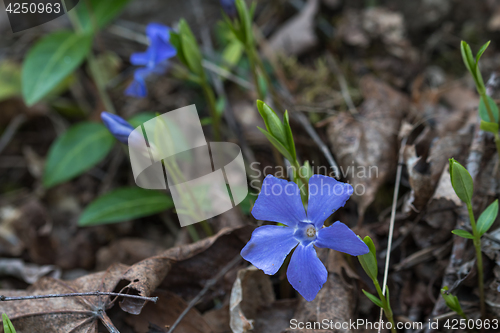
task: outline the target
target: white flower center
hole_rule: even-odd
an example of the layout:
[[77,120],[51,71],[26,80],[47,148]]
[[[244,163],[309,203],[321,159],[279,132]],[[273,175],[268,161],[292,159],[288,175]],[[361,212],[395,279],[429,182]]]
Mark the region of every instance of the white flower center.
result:
[[309,226],[306,230],[306,234],[308,238],[309,237],[311,238],[315,236],[316,234],[316,229],[313,225]]

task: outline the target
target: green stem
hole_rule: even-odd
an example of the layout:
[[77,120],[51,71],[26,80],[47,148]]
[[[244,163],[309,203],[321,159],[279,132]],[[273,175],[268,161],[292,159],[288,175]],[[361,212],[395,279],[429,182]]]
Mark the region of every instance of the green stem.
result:
[[202,80],[201,86],[206,99],[209,105],[209,109],[212,120],[212,124],[213,128],[215,141],[220,141],[221,136],[220,135],[220,119],[219,115],[217,111],[216,102],[214,93],[212,89],[209,85],[206,80]]
[[308,182],[302,175],[300,171],[300,165],[297,159],[296,158],[294,162],[293,160],[294,165],[292,166],[294,175],[294,182],[299,185],[299,179],[303,185],[303,186],[300,187],[301,195],[303,203],[306,204],[308,201]]
[[194,226],[195,225],[189,225],[187,226],[186,227],[188,232],[193,242],[196,242],[200,240],[200,238]]
[[485,307],[484,282],[482,257],[481,246],[481,237],[478,233],[471,203],[467,203],[467,207],[471,224],[472,229],[474,238],[473,241],[476,253],[476,259],[478,274],[478,280],[480,296],[480,303],[481,315],[482,319],[485,319],[486,310]]
[[391,332],[393,333],[397,333],[392,311],[385,296],[383,295],[379,282],[375,279],[373,282],[375,286],[380,299],[382,301],[383,307],[384,312],[387,318],[392,325],[391,326]]

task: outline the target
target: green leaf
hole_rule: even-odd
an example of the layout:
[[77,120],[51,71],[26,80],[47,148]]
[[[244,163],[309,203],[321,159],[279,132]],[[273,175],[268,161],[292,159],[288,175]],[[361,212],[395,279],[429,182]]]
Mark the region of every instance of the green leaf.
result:
[[22,73],[22,92],[26,104],[30,106],[39,101],[49,93],[68,76],[84,61],[91,49],[92,40],[92,36],[88,35],[81,35],[65,31],[50,34],[41,40],[29,51],[23,64]]
[[96,123],[84,122],[72,127],[55,141],[50,148],[48,155],[43,177],[43,185],[48,188],[73,178],[81,174],[94,166],[106,157],[115,142],[113,137],[103,124]]
[[486,208],[480,216],[477,222],[477,230],[480,236],[487,232],[492,225],[495,221],[497,217],[499,208],[498,205],[498,199],[497,199]]
[[467,204],[470,204],[473,192],[473,183],[472,178],[467,170],[452,157],[449,161],[449,166],[451,182],[456,194],[461,200]]
[[130,0],[83,0],[75,7],[75,12],[82,27],[83,31],[90,33],[97,32],[95,31],[101,29],[104,27],[121,12]]
[[476,61],[475,59],[476,65],[477,66],[482,55],[485,51],[489,45],[491,41],[489,41],[483,45],[478,52],[476,56]]
[[79,219],[78,225],[83,226],[87,226],[114,223],[130,220],[158,213],[174,207],[173,200],[164,193],[152,190],[148,190],[137,187],[132,187],[128,188],[120,188],[99,197],[88,206],[85,209]]
[[481,130],[495,134],[498,133],[499,129],[499,127],[498,123],[494,123],[485,121],[481,119],[481,121],[480,126]]
[[448,288],[449,287],[445,286],[441,289],[441,294],[446,304],[451,310],[455,312],[459,315],[464,318],[466,318],[466,317],[461,307],[458,299],[457,296],[448,293]]
[[222,57],[224,61],[224,63],[228,64],[232,67],[237,65],[241,58],[244,49],[242,43],[238,40],[234,39],[233,41],[228,44],[225,48],[222,53]]
[[284,128],[283,124],[277,115],[274,110],[273,110],[265,103],[259,100],[257,102],[257,107],[260,114],[263,119],[267,129],[269,133],[273,135],[287,150],[289,150],[287,137]]
[[310,161],[305,161],[303,165],[303,166],[299,172],[301,172],[302,177],[303,177],[307,180],[309,180],[313,175],[313,170],[309,162]]
[[195,74],[201,77],[204,75],[202,64],[202,57],[196,41],[190,38],[185,35],[181,35],[183,54],[186,60],[188,66],[191,71]]
[[474,239],[474,236],[472,234],[465,230],[459,229],[454,229],[456,230],[452,230],[452,233],[463,238],[472,239]]
[[16,331],[12,323],[8,317],[4,312],[2,315],[3,326],[4,328],[4,333],[16,333]]
[[12,97],[21,95],[21,70],[20,66],[16,63],[9,60],[5,60],[0,63],[0,101],[8,99]]
[[381,300],[379,298],[372,294],[368,292],[363,289],[362,288],[363,293],[376,305],[381,308],[383,308],[383,304]]
[[[480,118],[486,122],[491,122],[488,111],[487,110],[486,105],[483,99],[483,97],[480,98],[479,108],[479,112]],[[497,105],[494,100],[490,97],[486,96],[488,100],[490,107],[494,117],[494,122],[497,123],[499,122],[499,109]]]
[[284,157],[290,161],[293,161],[293,157],[290,154],[286,147],[283,146],[280,141],[279,141],[271,134],[263,129],[259,127],[257,127],[266,137],[277,149]]
[[294,160],[296,159],[296,152],[294,140],[293,136],[289,122],[289,118],[288,111],[285,111],[283,122],[283,126],[285,133],[289,151]]
[[128,120],[129,123],[135,128],[156,117],[156,114],[153,112],[142,112],[137,114],[136,114],[130,118]]
[[364,270],[367,274],[372,280],[377,280],[378,270],[375,245],[369,236],[366,236],[363,240],[368,247],[370,251],[369,253],[359,256],[358,255],[358,259]]
[[475,62],[470,47],[465,41],[461,41],[461,50],[462,58],[466,67],[473,76],[475,76]]
[[235,3],[239,18],[241,26],[242,34],[244,38],[244,43],[248,46],[253,46],[253,38],[252,23],[250,15],[246,4],[244,0],[236,0]]

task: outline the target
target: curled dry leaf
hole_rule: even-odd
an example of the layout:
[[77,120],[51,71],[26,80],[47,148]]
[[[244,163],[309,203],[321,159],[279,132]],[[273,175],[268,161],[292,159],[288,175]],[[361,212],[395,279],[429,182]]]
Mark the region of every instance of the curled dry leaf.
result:
[[[59,333],[96,333],[99,319],[112,333],[113,326],[105,311],[114,305],[109,296],[90,296],[83,297],[50,298],[31,300],[0,302],[0,312],[5,313],[9,316],[18,333],[46,332]],[[73,281],[64,281],[46,277],[41,279],[25,291],[0,291],[4,296],[20,296],[53,294],[95,292],[96,291],[109,292],[113,291],[128,267],[118,264],[110,267],[107,271],[88,275]]]
[[[173,290],[185,299],[192,299],[204,286],[206,281],[214,277],[224,265],[235,257],[242,249],[246,241],[250,238],[251,228],[244,227],[239,229],[224,229],[213,236],[191,244],[170,249],[159,255],[144,260],[130,267],[123,275],[123,279],[129,281],[127,288],[131,293],[143,296],[149,296],[160,284],[163,289]],[[144,304],[142,300],[126,299],[119,305],[124,311],[134,314],[139,314]],[[223,296],[230,288],[230,284],[222,280],[210,291],[211,299],[214,295]]]
[[[161,254],[144,260],[132,266],[114,264],[106,271],[85,276],[73,281],[65,281],[44,277],[25,291],[7,291],[0,293],[6,296],[18,296],[94,292],[112,292],[120,286],[125,285],[122,289],[132,294],[139,294],[143,296],[150,296],[162,282],[166,288],[191,297],[202,289],[207,280],[216,275],[222,265],[236,256],[249,238],[251,229],[246,227],[238,229],[223,229],[218,234],[195,243],[170,249]],[[89,296],[87,297],[72,297],[17,301],[0,302],[0,312],[4,312],[10,317],[19,333],[43,332],[64,333],[97,332],[97,324],[99,320],[107,327],[109,331],[115,333],[113,326],[105,311],[114,305],[109,297],[99,296]],[[146,302],[142,300],[126,298],[120,304],[121,309],[132,314],[139,314]],[[224,287],[224,280],[213,287],[212,295],[224,295],[231,286]],[[167,318],[176,316],[172,314]]]
[[299,14],[292,18],[281,27],[270,39],[268,52],[274,53],[278,51],[282,51],[289,55],[299,55],[313,47],[317,44],[318,40],[314,30],[315,26],[314,18],[319,8],[319,0],[309,0],[307,4]]
[[406,96],[395,90],[383,82],[371,76],[364,76],[361,81],[361,91],[365,102],[359,107],[360,116],[356,118],[346,113],[342,113],[332,117],[328,129],[328,136],[334,154],[341,167],[341,172],[349,181],[355,190],[352,197],[358,204],[359,215],[363,216],[366,209],[374,199],[379,188],[388,178],[393,176],[397,165],[397,148],[399,144],[397,137],[401,122],[409,106],[409,102]]

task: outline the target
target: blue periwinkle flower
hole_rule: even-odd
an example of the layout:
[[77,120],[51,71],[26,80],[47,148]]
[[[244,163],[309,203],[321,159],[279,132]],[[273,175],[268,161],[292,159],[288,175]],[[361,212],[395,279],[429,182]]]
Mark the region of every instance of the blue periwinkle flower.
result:
[[111,134],[118,140],[123,143],[128,144],[128,138],[134,129],[126,120],[117,115],[106,112],[101,112],[101,118],[103,122],[108,129]]
[[338,208],[343,207],[353,192],[352,186],[322,175],[313,175],[309,181],[309,197],[307,215],[302,204],[299,188],[295,183],[280,179],[269,174],[265,179],[260,193],[251,214],[257,219],[278,222],[287,226],[265,225],[255,229],[250,240],[241,252],[242,257],[267,274],[272,275],[278,271],[288,254],[295,248],[288,267],[287,276],[290,283],[306,300],[312,301],[327,280],[327,270],[318,257],[314,246],[321,248],[329,248],[355,256],[363,255],[369,252],[367,245],[351,230],[344,224],[338,221],[327,227],[323,227],[324,221]]
[[145,80],[147,76],[154,73],[161,74],[165,73],[167,66],[167,61],[176,55],[176,48],[169,42],[170,36],[170,28],[166,26],[156,23],[151,23],[147,26],[146,33],[151,43],[145,52],[131,54],[130,61],[133,65],[140,66],[144,66],[137,69],[134,74],[134,80],[125,91],[125,94],[136,97],[145,97],[147,93]]
[[226,14],[230,17],[235,17],[236,15],[236,9],[235,0],[220,0],[221,5]]

